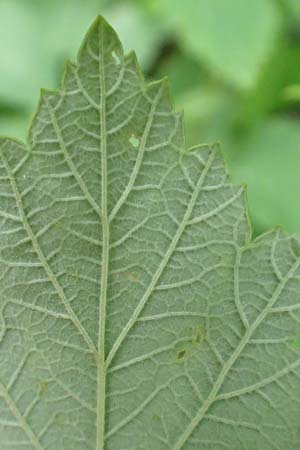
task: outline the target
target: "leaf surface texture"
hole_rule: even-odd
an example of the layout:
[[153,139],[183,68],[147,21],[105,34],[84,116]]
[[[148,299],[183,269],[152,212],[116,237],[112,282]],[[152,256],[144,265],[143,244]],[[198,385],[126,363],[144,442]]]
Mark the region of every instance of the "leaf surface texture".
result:
[[181,114],[174,113],[166,81],[145,84],[133,53],[125,56],[116,34],[100,17],[90,29],[79,52],[77,64],[67,63],[62,90],[58,92],[43,91],[26,143],[6,138],[0,139],[0,356],[0,449],[34,450],[197,450],[297,450],[300,442],[300,365],[299,240],[275,230],[252,242],[244,201],[244,188],[231,185],[219,148],[204,146],[185,151]]

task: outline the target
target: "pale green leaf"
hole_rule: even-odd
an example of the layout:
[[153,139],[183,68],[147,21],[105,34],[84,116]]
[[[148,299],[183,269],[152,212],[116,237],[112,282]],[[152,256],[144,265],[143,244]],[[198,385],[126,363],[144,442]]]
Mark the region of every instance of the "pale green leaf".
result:
[[290,21],[298,22],[300,17],[300,5],[298,0],[283,0],[282,3],[285,8],[286,11],[288,12]]
[[247,182],[250,211],[258,230],[265,230],[274,224],[281,225],[290,232],[298,232],[300,222],[300,211],[297,207],[300,196],[299,174],[300,156],[300,129],[298,121],[285,118],[273,118],[256,125],[240,137],[228,142],[228,160],[235,182]]
[[103,0],[90,0],[88,9],[84,0],[46,0],[42,2],[37,0],[0,0],[0,49],[1,57],[0,80],[0,99],[10,104],[33,107],[38,97],[38,89],[42,85],[57,87],[57,69],[61,67],[65,58],[75,55],[83,32],[102,6]]
[[242,187],[233,187],[228,179],[219,150],[205,146],[185,151],[180,114],[173,112],[166,82],[147,84],[142,79],[134,54],[124,55],[117,37],[103,19],[98,19],[89,32],[80,51],[77,64],[67,63],[63,88],[58,92],[44,91],[26,143],[6,138],[0,140],[0,293],[0,429],[1,449],[28,450],[224,450],[298,450],[300,440],[300,365],[299,240],[274,231],[251,243]]
[[[167,32],[166,22],[153,21],[142,9],[128,1],[124,1],[120,4],[111,0],[63,0],[0,0],[0,52],[1,56],[0,79],[0,106],[8,104],[17,110],[24,109],[27,114],[35,106],[39,93],[39,87],[44,85],[55,89],[58,84],[58,75],[66,58],[74,58],[84,32],[97,13],[104,11],[122,39],[126,52],[134,48],[144,69],[148,68],[156,57],[159,47]],[[0,133],[4,132],[6,123],[9,129],[17,128],[18,137],[25,135],[26,127],[21,125],[23,117],[16,118],[17,126],[12,118],[8,117],[3,120],[0,116]]]
[[114,27],[116,29],[124,47],[125,51],[130,51],[134,48],[139,60],[139,62],[144,70],[149,69],[159,54],[160,48],[163,44],[165,38],[166,39],[169,28],[168,24],[164,21],[153,20],[153,17],[136,4],[128,1],[126,2],[122,2],[107,10],[107,16]]
[[254,86],[258,75],[262,67],[267,60],[275,46],[275,42],[280,23],[279,12],[275,3],[271,0],[225,0],[167,0],[163,1],[157,0],[157,8],[163,12],[177,26],[180,37],[180,44],[184,45],[190,52],[201,60],[206,62],[216,73],[243,89],[248,89]]

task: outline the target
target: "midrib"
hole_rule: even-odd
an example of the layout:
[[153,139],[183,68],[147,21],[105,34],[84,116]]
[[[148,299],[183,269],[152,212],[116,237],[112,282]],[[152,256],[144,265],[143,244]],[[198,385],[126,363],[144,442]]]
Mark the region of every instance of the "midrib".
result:
[[102,221],[102,253],[101,276],[101,284],[99,304],[99,319],[98,342],[97,365],[97,400],[96,445],[96,450],[104,450],[105,420],[106,377],[105,362],[105,331],[106,315],[107,293],[109,255],[109,228],[107,210],[107,153],[106,130],[106,104],[104,62],[103,23],[99,31],[99,64],[100,98],[100,130],[101,142],[100,146],[101,158],[101,199]]

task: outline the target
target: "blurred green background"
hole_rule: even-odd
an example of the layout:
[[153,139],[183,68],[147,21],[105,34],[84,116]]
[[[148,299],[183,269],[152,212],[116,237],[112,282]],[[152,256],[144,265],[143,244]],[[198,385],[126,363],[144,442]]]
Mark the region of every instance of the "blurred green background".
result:
[[250,214],[256,235],[279,224],[292,233],[300,231],[300,0],[87,0],[0,0],[0,133],[25,138],[32,114],[38,99],[40,87],[54,88],[59,86],[65,58],[74,59],[85,32],[97,14],[103,14],[118,32],[126,51],[134,49],[149,80],[168,75],[177,109],[184,109],[187,146],[199,143],[220,141],[234,182],[247,183]]

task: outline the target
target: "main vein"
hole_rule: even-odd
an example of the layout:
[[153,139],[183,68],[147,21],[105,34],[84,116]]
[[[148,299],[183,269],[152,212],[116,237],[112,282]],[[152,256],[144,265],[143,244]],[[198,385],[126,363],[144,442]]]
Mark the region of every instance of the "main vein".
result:
[[102,254],[101,277],[101,284],[99,306],[99,319],[98,342],[97,369],[97,407],[96,440],[96,450],[104,450],[105,420],[106,381],[105,358],[105,334],[106,316],[107,294],[108,276],[109,254],[109,230],[107,200],[107,153],[106,130],[106,95],[104,57],[104,53],[103,36],[104,28],[102,23],[99,33],[99,44],[100,56],[99,60],[100,102],[100,125],[101,129],[100,133],[101,139],[100,143],[101,159],[101,200],[102,222]]

